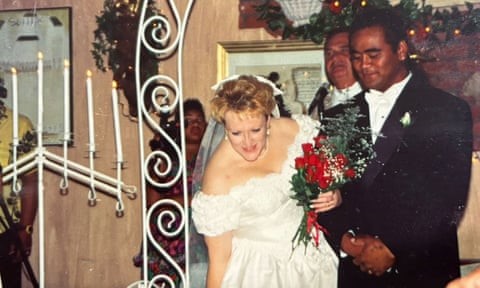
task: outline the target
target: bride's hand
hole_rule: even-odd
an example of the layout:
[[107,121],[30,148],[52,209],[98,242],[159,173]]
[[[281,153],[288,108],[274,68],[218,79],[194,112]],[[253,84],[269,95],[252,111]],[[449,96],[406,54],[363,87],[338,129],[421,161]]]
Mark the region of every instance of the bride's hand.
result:
[[313,208],[316,213],[329,211],[330,210],[341,205],[342,201],[341,193],[339,189],[335,189],[335,190],[322,193],[320,193],[318,197],[315,199],[311,201],[311,203],[310,207]]

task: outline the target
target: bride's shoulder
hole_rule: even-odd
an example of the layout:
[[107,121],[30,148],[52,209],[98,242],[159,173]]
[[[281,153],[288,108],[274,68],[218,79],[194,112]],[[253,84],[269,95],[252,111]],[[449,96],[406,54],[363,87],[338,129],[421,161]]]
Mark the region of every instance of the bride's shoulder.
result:
[[275,119],[272,122],[272,126],[274,125],[280,127],[280,132],[288,134],[294,137],[299,133],[309,134],[314,134],[318,133],[318,128],[319,130],[320,125],[319,121],[315,120],[310,117],[306,115],[296,114],[289,118],[284,117]]
[[216,195],[227,194],[228,189],[225,184],[225,178],[227,177],[230,158],[224,147],[225,146],[222,142],[212,156],[207,165],[203,176],[202,185],[202,193],[209,195]]
[[278,131],[283,134],[288,134],[293,136],[297,133],[299,129],[299,125],[298,124],[294,119],[285,117],[280,117],[282,118],[276,118],[272,119],[271,124],[272,128],[277,131]]
[[320,122],[307,115],[301,114],[296,114],[292,115],[292,117],[299,126],[309,126],[318,127],[320,126]]

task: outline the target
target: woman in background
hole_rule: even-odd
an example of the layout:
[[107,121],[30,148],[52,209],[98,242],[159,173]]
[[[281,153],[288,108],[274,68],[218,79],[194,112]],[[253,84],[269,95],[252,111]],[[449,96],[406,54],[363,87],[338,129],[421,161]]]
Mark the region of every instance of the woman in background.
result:
[[[195,161],[206,126],[205,114],[202,104],[196,99],[186,99],[183,104],[185,129],[185,144],[187,179],[187,185],[189,192],[192,191],[192,173],[195,166]],[[154,240],[170,254],[180,266],[185,270],[185,241],[183,233],[177,237],[169,238],[161,234],[156,225],[156,217],[160,211],[155,211],[150,225]],[[161,199],[173,199],[183,206],[183,183],[180,178],[171,188],[162,188],[156,187],[150,184],[147,187],[147,204],[148,208]],[[168,274],[175,282],[179,283],[179,278],[174,269],[161,255],[153,246],[149,245],[148,252],[148,278],[151,279],[156,275],[161,274]],[[161,150],[167,153],[173,158],[175,154],[170,144],[162,139],[160,134],[156,134],[150,142],[151,151]],[[180,142],[179,135],[180,134],[178,116],[171,122],[166,121],[161,123],[162,128],[169,134],[176,143]],[[142,256],[142,252],[133,258],[135,266],[141,267],[143,263]],[[160,179],[165,183],[169,179]],[[176,171],[172,171],[172,178]],[[179,223],[173,226],[178,228]],[[173,165],[178,167],[178,163]]]

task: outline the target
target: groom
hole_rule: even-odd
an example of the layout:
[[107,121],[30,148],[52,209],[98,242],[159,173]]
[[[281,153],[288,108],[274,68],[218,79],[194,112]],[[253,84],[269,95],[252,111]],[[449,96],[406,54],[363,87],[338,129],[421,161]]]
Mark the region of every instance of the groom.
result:
[[469,107],[464,101],[429,85],[422,73],[412,68],[409,62],[406,28],[401,18],[390,9],[368,9],[351,24],[350,43],[353,67],[366,91],[357,97],[363,116],[360,125],[371,128],[373,147],[377,156],[369,163],[361,179],[344,187],[342,191],[344,198],[342,210],[346,212],[348,223],[342,239],[342,250],[350,255],[341,259],[339,269],[339,287],[444,287],[451,280],[459,277],[459,260],[457,238],[457,228],[465,207],[469,185],[472,149],[472,123]]

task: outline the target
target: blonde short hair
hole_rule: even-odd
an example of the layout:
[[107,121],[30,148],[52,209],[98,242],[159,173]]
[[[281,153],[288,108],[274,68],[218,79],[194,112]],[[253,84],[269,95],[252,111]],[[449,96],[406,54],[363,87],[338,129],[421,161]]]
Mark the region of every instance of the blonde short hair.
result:
[[232,111],[240,114],[249,115],[253,114],[258,115],[270,115],[274,109],[276,102],[273,96],[273,89],[269,84],[259,81],[256,76],[242,75],[239,78],[227,81],[216,91],[216,95],[211,101],[211,105],[212,117],[217,121],[224,123],[224,116],[227,111]]

